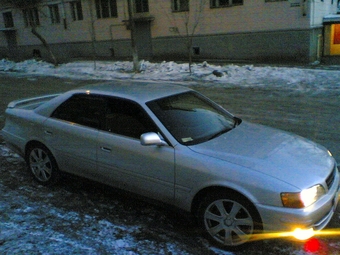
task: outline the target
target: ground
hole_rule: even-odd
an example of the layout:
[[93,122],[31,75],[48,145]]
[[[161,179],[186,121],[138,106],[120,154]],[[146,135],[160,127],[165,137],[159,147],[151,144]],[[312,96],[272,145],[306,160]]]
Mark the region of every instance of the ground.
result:
[[[66,176],[61,183],[53,187],[44,187],[33,181],[25,167],[24,161],[10,151],[0,141],[0,198],[0,253],[5,254],[233,254],[237,255],[250,254],[339,254],[340,246],[339,235],[329,236],[320,236],[308,242],[276,239],[253,243],[245,250],[230,252],[218,249],[210,245],[196,226],[195,219],[189,215],[175,210],[162,204],[156,204],[130,194],[79,178]],[[339,76],[336,71],[331,79],[335,84],[328,84],[324,88],[314,85],[325,81],[316,78],[304,83],[294,84],[294,88],[277,84],[273,87],[270,80],[262,81],[269,86],[237,86],[204,81],[190,81],[190,86],[202,92],[238,116],[246,120],[279,128],[299,134],[324,145],[332,151],[336,159],[340,163],[340,124],[340,90],[337,83]],[[4,111],[8,102],[15,99],[50,93],[65,91],[71,88],[94,82],[90,79],[82,80],[30,75],[1,73],[0,78],[0,129],[4,122]],[[327,229],[340,229],[340,214],[338,210]]]

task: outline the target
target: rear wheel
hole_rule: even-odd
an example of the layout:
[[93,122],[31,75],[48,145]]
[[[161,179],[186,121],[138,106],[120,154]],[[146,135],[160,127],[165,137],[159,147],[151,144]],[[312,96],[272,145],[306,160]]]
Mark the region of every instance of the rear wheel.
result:
[[225,248],[238,248],[242,246],[252,239],[253,234],[262,230],[262,226],[260,218],[253,205],[246,199],[238,195],[227,195],[222,192],[215,194],[208,194],[202,202],[199,208],[199,219],[201,224],[209,239],[216,244]]
[[34,178],[40,183],[44,185],[49,185],[53,184],[58,181],[60,177],[60,173],[57,166],[56,162],[52,154],[44,145],[40,144],[35,144],[30,146],[27,152],[27,159],[26,157],[28,167]]

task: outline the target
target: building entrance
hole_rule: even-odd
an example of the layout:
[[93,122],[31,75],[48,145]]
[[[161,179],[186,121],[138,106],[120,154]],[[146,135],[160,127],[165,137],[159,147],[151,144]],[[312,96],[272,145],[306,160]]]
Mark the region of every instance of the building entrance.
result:
[[340,55],[340,24],[332,24],[331,26],[331,30],[330,47],[330,55]]
[[147,59],[151,59],[153,54],[152,52],[151,31],[150,25],[150,21],[136,21],[135,24],[136,33],[135,31],[136,43],[136,45],[138,53],[139,58],[142,59],[142,58]]

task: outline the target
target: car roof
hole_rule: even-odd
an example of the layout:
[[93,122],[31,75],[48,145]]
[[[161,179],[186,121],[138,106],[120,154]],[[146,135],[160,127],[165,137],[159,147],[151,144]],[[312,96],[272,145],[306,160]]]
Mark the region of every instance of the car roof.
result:
[[98,84],[88,85],[75,90],[69,91],[74,94],[78,93],[97,94],[118,97],[129,99],[141,103],[145,103],[157,99],[189,91],[193,91],[191,89],[181,85],[177,84],[173,84],[150,82],[141,82],[131,81],[127,82],[121,81],[116,81],[112,82]]

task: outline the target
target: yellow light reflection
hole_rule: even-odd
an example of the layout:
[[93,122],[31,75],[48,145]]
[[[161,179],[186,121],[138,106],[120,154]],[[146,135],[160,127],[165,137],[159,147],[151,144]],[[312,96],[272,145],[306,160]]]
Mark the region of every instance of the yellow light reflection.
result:
[[313,229],[312,228],[308,229],[304,229],[298,228],[294,230],[292,234],[294,235],[292,236],[299,240],[306,240],[314,236],[314,234],[315,234]]
[[340,236],[340,229],[327,229],[318,231],[314,231],[311,229],[295,229],[294,231],[286,232],[267,233],[255,234],[251,237],[251,241],[256,241],[272,239],[285,238],[293,238],[301,241],[309,239],[314,236]]
[[318,236],[333,236],[340,235],[340,229],[325,229],[327,230],[317,231],[316,234]]

